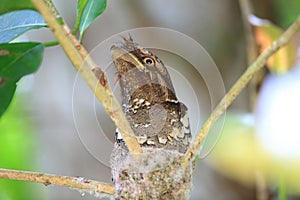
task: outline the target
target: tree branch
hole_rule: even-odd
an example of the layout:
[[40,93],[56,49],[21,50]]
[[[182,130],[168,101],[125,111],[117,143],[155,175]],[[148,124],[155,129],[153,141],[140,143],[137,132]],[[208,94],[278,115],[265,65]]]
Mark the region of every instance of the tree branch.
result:
[[102,104],[106,111],[114,122],[121,134],[130,152],[134,154],[138,154],[142,153],[141,147],[137,141],[135,136],[123,112],[121,107],[108,84],[107,78],[105,72],[101,71],[95,64],[89,56],[86,50],[72,34],[68,26],[66,25],[58,14],[51,0],[32,0],[32,2],[44,18],[50,28],[62,47],[69,58],[73,65],[88,85],[98,99]]
[[[258,48],[255,40],[254,33],[252,26],[249,20],[249,19],[253,13],[253,9],[252,2],[249,0],[239,0],[239,3],[242,16],[242,19],[244,27],[244,32],[246,44],[247,60],[247,65],[249,65],[254,61],[259,53],[258,52]],[[250,111],[253,111],[258,94],[258,87],[261,82],[262,81],[265,74],[264,70],[260,70],[260,71],[256,73],[256,75],[250,82],[248,88],[249,86],[249,103]],[[267,199],[268,195],[269,195],[267,182],[263,174],[262,174],[260,169],[257,169],[256,172],[255,176],[256,182],[256,196],[257,200],[263,200]]]
[[[251,16],[252,18],[253,16],[253,7],[250,0],[239,0],[240,10],[241,10],[242,20],[244,28],[244,32],[246,44],[247,62],[248,66],[252,64],[255,60],[259,54],[258,47],[255,40],[254,34],[254,30],[249,20]],[[252,112],[257,98],[258,91],[258,87],[262,81],[264,76],[265,76],[265,72],[264,70],[260,70],[260,71],[256,73],[256,75],[250,82],[248,87],[249,87],[248,93],[249,97],[249,104],[250,112]]]
[[295,34],[299,31],[300,27],[300,14],[297,19],[279,38],[275,41],[256,59],[252,65],[250,65],[244,73],[232,87],[229,91],[223,98],[213,111],[198,133],[193,141],[190,146],[185,156],[182,161],[184,165],[187,165],[189,162],[194,160],[198,153],[202,144],[206,137],[209,131],[213,125],[226,110],[229,106],[235,99],[237,96],[259,70],[263,68],[267,61],[269,57],[270,57],[281,47],[285,46]]
[[16,170],[11,170],[0,168],[0,178],[3,178],[13,180],[18,180],[32,182],[41,183],[45,185],[45,186],[52,185],[64,186],[73,188],[78,189],[81,191],[86,191],[92,193],[99,194],[97,193],[102,193],[110,195],[114,195],[115,191],[114,186],[109,184],[103,183],[97,181],[89,180],[83,177],[76,177],[60,176],[48,174],[44,174],[33,172],[20,171]]
[[249,0],[239,0],[239,2],[241,13],[242,20],[244,28],[244,32],[246,44],[247,56],[247,65],[249,65],[254,62],[257,57],[258,53],[257,47],[254,36],[253,30],[251,25],[249,21],[249,17],[254,14],[253,13],[252,5]]

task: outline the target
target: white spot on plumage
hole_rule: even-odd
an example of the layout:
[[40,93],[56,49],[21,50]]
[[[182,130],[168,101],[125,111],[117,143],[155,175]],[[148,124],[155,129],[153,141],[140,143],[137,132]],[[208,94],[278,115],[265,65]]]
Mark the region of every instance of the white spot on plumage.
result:
[[118,140],[123,140],[123,139],[120,133],[118,128],[116,128],[116,129],[115,133],[116,131],[115,135],[115,139]]
[[137,99],[136,97],[133,101],[134,103],[139,101],[138,97]]
[[154,141],[149,139],[148,141],[147,139],[147,144],[150,145],[154,145],[156,143]]
[[158,139],[159,143],[164,144],[168,143],[167,142],[167,140],[166,136],[158,136]]
[[146,100],[144,99],[139,99],[139,101],[137,101],[141,104]]
[[177,119],[171,119],[170,121],[171,125],[174,125],[177,121]]
[[178,103],[179,103],[179,101],[175,99],[166,99],[167,102]]
[[144,124],[143,127],[147,128],[152,124]]
[[147,136],[145,133],[144,135],[138,136],[137,135],[137,140],[139,144],[144,144],[147,140]]
[[181,121],[184,127],[189,127],[189,122],[188,115],[186,114],[182,117],[181,117],[180,121]]

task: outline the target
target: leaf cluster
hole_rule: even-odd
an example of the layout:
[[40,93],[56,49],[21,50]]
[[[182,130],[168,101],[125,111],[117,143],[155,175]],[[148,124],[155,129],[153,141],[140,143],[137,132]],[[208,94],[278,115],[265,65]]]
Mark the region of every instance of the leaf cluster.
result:
[[[34,29],[47,28],[47,24],[39,13],[35,9],[30,0],[17,0],[11,1],[7,0],[3,0],[0,5],[0,83],[0,117],[2,116],[8,107],[15,93],[18,81],[24,76],[36,72],[42,63],[44,49],[49,46],[59,44],[56,42],[50,42],[44,43],[31,41],[25,42],[18,42],[17,40],[19,36],[30,30]],[[86,30],[97,17],[103,13],[106,7],[106,0],[79,0],[77,7],[77,19],[72,33],[75,35],[79,33],[80,42],[83,38],[84,34]]]

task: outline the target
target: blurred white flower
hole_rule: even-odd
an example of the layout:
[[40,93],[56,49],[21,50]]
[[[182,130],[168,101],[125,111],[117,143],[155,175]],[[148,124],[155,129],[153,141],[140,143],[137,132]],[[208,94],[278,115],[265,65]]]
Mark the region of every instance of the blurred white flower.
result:
[[300,66],[283,75],[276,75],[272,74],[267,77],[264,82],[260,92],[256,108],[256,126],[259,140],[260,140],[264,147],[276,156],[286,158],[300,158]]

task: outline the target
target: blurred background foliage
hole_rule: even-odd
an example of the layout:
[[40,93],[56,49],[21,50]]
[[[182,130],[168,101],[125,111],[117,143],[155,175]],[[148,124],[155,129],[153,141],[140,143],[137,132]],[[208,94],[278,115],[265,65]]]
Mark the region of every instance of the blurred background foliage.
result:
[[[9,109],[5,114],[0,120],[0,164],[1,168],[4,168],[20,170],[37,170],[36,161],[36,156],[35,152],[37,151],[36,138],[34,128],[34,124],[30,116],[26,112],[24,100],[26,100],[26,96],[18,94],[14,99]],[[38,187],[32,183],[28,183],[19,181],[13,181],[2,179],[0,179],[0,199],[7,200],[13,200],[24,199],[25,197],[29,199],[43,199],[41,189],[37,190]]]
[[[83,145],[76,129],[73,116],[73,90],[79,90],[82,98],[75,106],[81,113],[86,132],[97,134],[98,124],[94,123],[95,114],[91,104],[95,104],[93,96],[85,84],[80,82],[74,89],[74,81],[76,77],[76,73],[60,47],[46,48],[42,66],[34,76],[25,77],[21,85],[25,85],[27,89],[23,93],[19,87],[16,92],[23,95],[18,95],[5,114],[0,120],[0,167],[5,168],[27,170],[71,176],[81,176],[111,183],[110,170],[108,163],[112,145],[107,145],[107,139],[113,142],[114,134],[114,126],[108,119],[105,134],[102,139],[95,138],[99,143],[96,147],[105,159],[102,163],[95,159]],[[105,11],[91,26],[85,34],[83,41],[88,50],[92,50],[98,44],[112,35],[132,28],[153,26],[173,29],[181,32],[191,37],[201,44],[212,57],[219,68],[223,78],[226,90],[228,90],[246,68],[246,50],[243,29],[238,1],[232,0],[189,0],[185,1],[175,0],[148,0],[109,0]],[[258,190],[255,183],[247,178],[247,170],[251,171],[246,164],[257,160],[253,156],[257,149],[253,148],[253,125],[245,124],[242,116],[250,110],[249,97],[246,89],[230,108],[230,112],[238,112],[243,114],[227,118],[223,134],[214,151],[205,159],[198,162],[194,177],[194,188],[191,199],[240,200],[257,199]],[[60,187],[49,187],[44,190],[42,185],[5,180],[0,180],[0,199],[11,200],[34,199],[95,199],[87,194],[83,196],[77,192]],[[259,17],[267,19],[283,28],[291,24],[299,13],[300,7],[300,0],[253,0],[255,14]],[[76,0],[68,0],[64,1],[54,0],[58,10],[69,26],[74,26],[76,18]],[[52,33],[46,29],[27,33],[23,40],[46,41],[54,40]],[[278,179],[270,185],[267,199],[277,199]],[[232,156],[231,151],[240,155],[235,158],[224,164],[224,159],[227,155]],[[204,107],[200,117],[202,122],[210,112]],[[248,134],[246,138],[233,136],[236,132]],[[238,160],[246,157],[251,159],[246,161]],[[294,193],[289,199],[297,199]],[[102,107],[96,103],[96,110]]]
[[286,29],[295,19],[298,16],[299,12],[300,1],[298,0],[290,0],[286,1],[282,0],[270,0],[264,1],[254,0],[255,10],[257,15],[262,18],[266,18],[272,21],[276,24],[282,28]]

